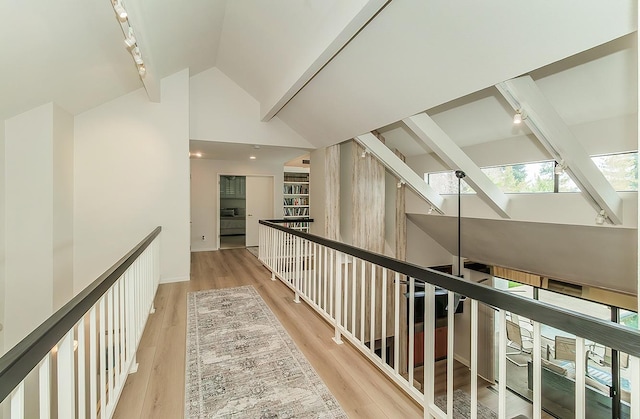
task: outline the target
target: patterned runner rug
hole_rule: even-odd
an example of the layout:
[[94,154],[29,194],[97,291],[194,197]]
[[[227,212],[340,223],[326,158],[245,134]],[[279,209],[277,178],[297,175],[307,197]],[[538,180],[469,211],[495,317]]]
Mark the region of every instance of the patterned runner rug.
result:
[[347,418],[345,413],[263,300],[251,285],[234,288],[188,293],[187,341],[186,354],[186,418],[291,418],[295,417],[316,418]]
[[[470,411],[471,405],[470,395],[462,390],[459,389],[454,391],[453,396],[454,401],[453,418],[467,419],[471,417]],[[479,402],[478,401],[477,414],[478,419],[497,419],[498,415],[493,411]],[[447,407],[447,400],[446,395],[436,396],[434,403],[446,413]]]

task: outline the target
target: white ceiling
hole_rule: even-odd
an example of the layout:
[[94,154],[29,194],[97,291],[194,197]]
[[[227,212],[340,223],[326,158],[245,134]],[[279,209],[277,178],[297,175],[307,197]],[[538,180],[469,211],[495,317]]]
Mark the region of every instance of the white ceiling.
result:
[[[309,150],[296,148],[271,146],[260,145],[257,149],[255,145],[246,144],[230,143],[207,141],[191,140],[189,148],[191,153],[203,153],[201,158],[219,160],[248,161],[250,156],[255,156],[257,162],[282,165],[298,157],[308,155]],[[193,155],[192,158],[198,158]]]
[[[510,108],[492,86],[499,81],[530,72],[568,125],[637,112],[637,93],[635,36],[629,36],[580,54],[572,55],[635,31],[635,1],[569,0],[557,3],[498,1],[489,4],[473,3],[461,8],[453,3],[418,0],[390,1],[277,115],[315,146],[333,144],[376,128],[408,156],[424,152],[396,121],[425,110],[461,147],[520,135],[527,132],[512,127]],[[143,42],[142,55],[150,60],[153,81],[189,66],[192,75],[215,65],[264,107],[272,106],[362,9],[384,3],[371,0],[282,0],[277,2],[212,0],[171,1],[125,0],[139,37]],[[0,27],[0,55],[4,64],[0,69],[0,120],[53,100],[74,115],[143,86],[131,58],[123,44],[123,35],[109,0],[52,2],[48,0],[5,0],[0,3],[0,13],[7,17]]]
[[96,1],[68,0],[62,1],[40,0],[2,0],[0,4],[1,21],[0,30],[0,121],[43,104],[53,101],[71,113],[75,114],[120,96],[142,86],[130,54],[124,48],[123,35],[109,1]]

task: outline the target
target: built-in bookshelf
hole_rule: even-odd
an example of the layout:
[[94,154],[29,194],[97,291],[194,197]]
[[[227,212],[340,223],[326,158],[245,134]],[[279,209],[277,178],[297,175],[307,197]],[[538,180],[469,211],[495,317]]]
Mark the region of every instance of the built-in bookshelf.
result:
[[[292,172],[284,171],[283,194],[283,219],[290,219],[309,218],[310,214],[309,195],[309,172]],[[289,223],[283,224],[287,227],[305,232],[309,232],[309,222],[302,220],[296,220]]]

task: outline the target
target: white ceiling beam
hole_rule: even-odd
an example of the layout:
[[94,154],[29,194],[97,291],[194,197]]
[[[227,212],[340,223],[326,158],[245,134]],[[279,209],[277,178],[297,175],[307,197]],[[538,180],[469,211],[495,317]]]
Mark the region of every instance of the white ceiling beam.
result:
[[351,41],[358,33],[390,0],[368,0],[357,14],[353,18],[313,61],[301,75],[272,103],[265,106],[261,106],[261,120],[264,122],[271,120],[303,87]]
[[419,139],[439,156],[451,169],[463,171],[466,175],[465,181],[475,190],[479,197],[503,218],[511,218],[508,211],[509,197],[503,193],[451,138],[424,112],[402,120],[409,129],[414,132]]
[[557,112],[530,76],[524,76],[497,84],[496,87],[514,109],[524,111],[523,121],[530,129],[556,161],[563,164],[567,173],[580,189],[583,195],[592,206],[599,212],[604,210],[606,218],[614,224],[622,224],[623,216],[623,208],[622,199],[595,164]]
[[[161,100],[161,94],[160,77],[157,72],[152,55],[151,49],[147,42],[148,36],[142,16],[144,16],[139,1],[129,1],[125,3],[127,12],[129,24],[133,29],[135,34],[136,42],[142,57],[146,71],[145,75],[140,77],[148,97],[151,102],[159,103]],[[132,71],[138,72],[132,58]],[[121,25],[126,38],[125,25]]]
[[432,189],[425,181],[372,133],[368,133],[355,137],[355,140],[378,159],[383,165],[410,188],[431,205],[437,213],[444,214],[442,208],[444,201],[443,197]]

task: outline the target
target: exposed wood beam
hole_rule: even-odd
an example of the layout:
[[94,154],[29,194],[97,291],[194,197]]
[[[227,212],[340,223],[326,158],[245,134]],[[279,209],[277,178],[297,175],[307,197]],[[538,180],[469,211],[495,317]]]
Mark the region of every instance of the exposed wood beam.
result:
[[271,103],[265,104],[261,104],[261,120],[264,122],[271,120],[303,87],[349,43],[371,19],[373,19],[379,11],[385,7],[390,0],[368,0],[357,14],[353,18],[313,61],[309,65],[305,71],[277,98]]
[[530,129],[556,161],[564,163],[566,172],[580,189],[583,195],[587,200],[598,212],[604,210],[607,219],[614,224],[622,224],[623,216],[623,210],[622,199],[600,171],[552,105],[548,101],[534,81],[530,76],[524,76],[500,83],[496,87],[514,109],[523,111],[523,121]]
[[438,213],[443,214],[442,208],[444,201],[443,197],[432,189],[429,185],[392,151],[385,145],[372,133],[368,133],[356,137],[355,140],[364,147],[378,159],[389,170],[409,187],[430,204]]
[[510,218],[508,210],[509,198],[495,185],[454,141],[424,112],[402,120],[409,129],[413,131],[420,140],[432,150],[451,168],[455,170],[462,170],[466,175],[465,181],[470,185],[483,200],[503,218]]

